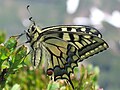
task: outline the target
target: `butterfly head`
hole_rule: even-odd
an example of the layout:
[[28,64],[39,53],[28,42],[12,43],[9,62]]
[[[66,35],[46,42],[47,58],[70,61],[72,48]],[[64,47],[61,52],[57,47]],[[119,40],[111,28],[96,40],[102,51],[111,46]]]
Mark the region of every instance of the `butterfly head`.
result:
[[34,23],[36,22],[32,20],[32,17],[28,19],[33,23],[29,26],[29,27],[26,33],[26,34],[28,41],[32,42],[32,41],[36,40],[36,39],[39,35],[41,32],[41,28],[40,30],[39,26],[38,26]]
[[32,24],[29,26],[28,33],[32,35],[36,30],[36,25]]
[[38,32],[42,31],[41,30],[38,25],[36,25],[35,21],[31,19],[33,18],[31,16],[29,19],[32,23],[29,27],[28,32],[32,34],[36,31]]

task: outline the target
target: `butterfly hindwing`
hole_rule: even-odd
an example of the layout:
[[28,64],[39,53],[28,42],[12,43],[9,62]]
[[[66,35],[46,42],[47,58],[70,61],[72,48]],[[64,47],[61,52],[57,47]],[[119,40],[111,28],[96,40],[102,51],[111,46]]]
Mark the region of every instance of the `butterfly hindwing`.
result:
[[[61,39],[57,37],[53,37],[55,36],[51,37],[48,37],[44,38],[44,43],[42,43],[43,45],[46,49],[47,51],[48,49],[48,53],[50,56],[50,60],[48,61],[47,72],[48,75],[51,75],[52,72],[54,72],[54,80],[61,79],[67,79],[70,83],[72,86],[73,88],[73,85],[70,78],[70,73],[73,73],[74,66],[75,67],[79,65],[77,63],[79,59],[77,48],[76,47]],[[50,72],[51,70],[51,74]]]

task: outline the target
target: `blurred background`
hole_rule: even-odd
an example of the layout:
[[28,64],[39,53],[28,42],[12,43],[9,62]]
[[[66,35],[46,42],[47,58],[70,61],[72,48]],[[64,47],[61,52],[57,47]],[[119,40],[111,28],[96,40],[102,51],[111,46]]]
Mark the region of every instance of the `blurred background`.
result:
[[30,11],[32,15],[33,18],[36,22],[41,28],[53,25],[61,25],[66,24],[66,25],[70,24],[75,25],[89,25],[94,27],[98,29],[102,34],[104,39],[109,45],[109,49],[99,54],[92,57],[84,62],[91,63],[96,66],[100,66],[100,70],[99,85],[105,89],[103,90],[119,90],[120,88],[120,38],[120,0],[0,0],[0,30],[2,30],[7,34],[7,38],[13,35],[19,34],[27,30],[27,25],[28,27],[29,22],[28,18],[31,17],[30,13],[26,10],[27,5],[30,5]]

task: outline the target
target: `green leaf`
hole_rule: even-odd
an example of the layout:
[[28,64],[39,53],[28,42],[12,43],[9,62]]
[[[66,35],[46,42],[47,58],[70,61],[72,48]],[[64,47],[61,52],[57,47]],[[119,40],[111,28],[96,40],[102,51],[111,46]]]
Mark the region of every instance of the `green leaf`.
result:
[[94,69],[95,74],[99,75],[100,71],[99,67],[96,66]]
[[10,54],[8,49],[5,47],[1,45],[0,46],[0,61],[3,60],[7,59],[8,58]]
[[11,90],[20,90],[21,89],[19,84],[15,84],[12,88]]
[[48,85],[47,90],[56,90],[60,87],[59,84],[60,83],[54,82],[50,82]]
[[11,66],[9,67],[16,69],[16,68],[20,68],[22,63],[23,63],[24,60],[26,56],[27,52],[27,47],[25,47],[24,45],[19,48],[17,50],[11,57]]
[[84,76],[86,74],[86,70],[83,64],[81,64],[80,72],[81,76]]
[[4,42],[5,40],[6,35],[5,34],[4,32],[0,32],[0,44]]
[[3,69],[8,68],[9,68],[9,63],[6,61],[5,60],[2,64],[1,68]]
[[17,45],[17,36],[12,36],[12,38],[11,36],[5,44],[5,47],[9,49],[11,53],[12,52],[15,50],[15,49]]

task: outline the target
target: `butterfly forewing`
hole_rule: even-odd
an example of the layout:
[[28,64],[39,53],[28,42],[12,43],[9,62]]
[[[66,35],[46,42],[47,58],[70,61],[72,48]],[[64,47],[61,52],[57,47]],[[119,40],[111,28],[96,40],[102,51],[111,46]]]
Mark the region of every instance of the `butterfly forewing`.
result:
[[[81,32],[85,33],[92,34],[101,38],[102,38],[102,34],[96,29],[92,27],[88,26],[80,25],[61,25],[57,26],[54,26],[42,28],[43,31],[64,31],[77,32]],[[60,37],[63,38],[63,36],[61,33]]]

